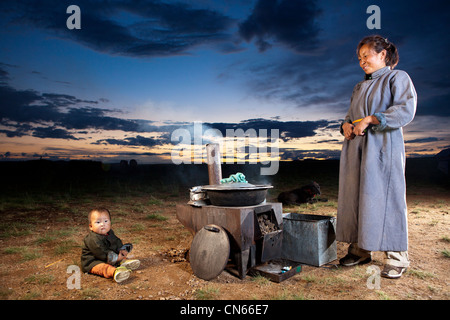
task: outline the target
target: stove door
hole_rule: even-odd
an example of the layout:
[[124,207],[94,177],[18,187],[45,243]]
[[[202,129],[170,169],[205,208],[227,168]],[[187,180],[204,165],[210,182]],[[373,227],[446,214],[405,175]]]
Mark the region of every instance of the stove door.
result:
[[230,245],[228,237],[224,229],[220,226],[210,224],[212,225],[207,225],[197,232],[192,242],[190,252],[190,264],[193,271],[196,276],[204,280],[211,280],[221,274],[225,267],[228,261],[230,253]]
[[281,226],[278,223],[274,209],[272,206],[261,206],[263,207],[256,208],[254,212],[254,235],[256,246],[256,255],[257,263],[262,263],[267,261],[281,258],[282,252],[282,244],[283,234]]
[[282,252],[282,244],[283,234],[282,230],[271,232],[272,233],[265,234],[261,240],[261,255],[260,262],[266,262],[270,260],[280,259]]

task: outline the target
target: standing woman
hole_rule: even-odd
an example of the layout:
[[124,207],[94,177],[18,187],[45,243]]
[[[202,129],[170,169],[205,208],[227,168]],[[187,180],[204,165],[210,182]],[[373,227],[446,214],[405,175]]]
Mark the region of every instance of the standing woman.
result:
[[417,96],[412,81],[406,72],[399,70],[393,70],[399,60],[398,51],[394,44],[379,35],[364,37],[357,46],[357,53],[360,65],[365,73],[365,79],[356,85],[352,94],[350,107],[341,128],[341,132],[345,137],[341,154],[336,239],[350,244],[347,255],[339,260],[342,266],[351,266],[371,262],[371,251],[383,251],[386,255],[385,265],[381,275],[390,278],[399,278],[409,265],[408,251],[408,236],[405,175],[405,154],[402,128],[412,121],[416,112]]

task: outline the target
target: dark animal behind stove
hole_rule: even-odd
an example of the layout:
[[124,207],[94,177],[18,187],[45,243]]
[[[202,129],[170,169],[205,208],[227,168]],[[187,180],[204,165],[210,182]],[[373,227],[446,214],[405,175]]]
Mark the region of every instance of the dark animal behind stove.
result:
[[[299,188],[289,191],[283,192],[278,195],[278,202],[280,202],[284,205],[292,205],[306,203],[313,203],[319,200],[313,198],[321,195],[320,187],[319,184],[313,181],[309,184]],[[328,201],[325,199],[321,199],[318,201],[324,201]]]

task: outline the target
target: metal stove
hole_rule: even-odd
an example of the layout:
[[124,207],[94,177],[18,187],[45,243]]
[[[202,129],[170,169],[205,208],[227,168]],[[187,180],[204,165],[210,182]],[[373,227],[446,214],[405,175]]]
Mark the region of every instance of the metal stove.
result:
[[[282,253],[283,231],[282,203],[265,203],[267,191],[271,186],[263,185],[250,187],[234,185],[238,188],[231,188],[220,186],[222,175],[221,170],[219,145],[207,145],[209,186],[191,188],[190,202],[176,206],[176,214],[178,219],[194,236],[190,250],[190,263],[195,275],[207,281],[217,276],[228,266],[235,266],[228,271],[236,271],[239,278],[243,279],[250,270],[258,266],[277,259],[281,259]],[[273,279],[278,282],[300,271],[292,271],[285,274],[282,279],[278,276]],[[210,192],[209,202],[203,199]],[[285,272],[280,270],[279,274]]]
[[[282,250],[282,239],[283,235],[282,230],[282,207],[281,203],[263,203],[258,205],[239,207],[228,207],[208,205],[197,207],[188,204],[182,205],[177,205],[176,212],[178,220],[195,236],[200,231],[206,227],[213,225],[221,227],[226,233],[228,238],[230,250],[229,258],[231,265],[236,266],[239,278],[243,279],[251,268],[261,264],[270,260],[281,258]],[[215,253],[215,243],[204,244],[203,250],[208,250]],[[220,264],[217,268],[218,273],[222,272]],[[211,266],[204,266],[208,268]]]

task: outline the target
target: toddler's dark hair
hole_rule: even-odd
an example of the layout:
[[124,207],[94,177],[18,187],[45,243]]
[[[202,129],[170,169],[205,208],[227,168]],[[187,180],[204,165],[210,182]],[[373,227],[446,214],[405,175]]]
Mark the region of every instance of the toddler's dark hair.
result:
[[96,209],[92,209],[88,214],[88,220],[90,224],[91,220],[91,215],[95,212],[103,213],[107,213],[110,219],[111,219],[111,215],[109,210],[105,208],[94,208]]
[[390,66],[393,70],[399,61],[399,56],[398,51],[395,45],[386,38],[379,35],[371,35],[363,38],[358,44],[356,52],[357,56],[359,56],[359,51],[363,45],[367,44],[371,47],[379,54],[383,49],[386,50],[386,56],[385,60],[386,66]]

